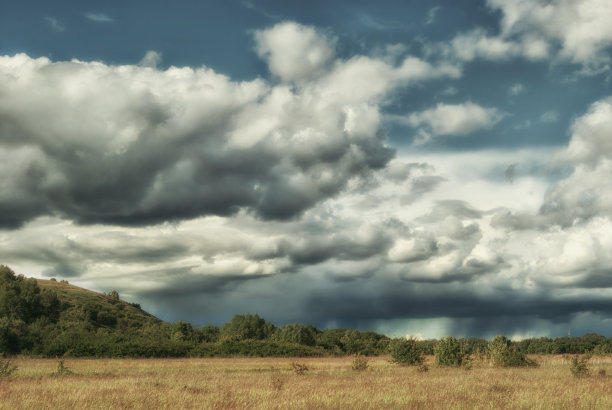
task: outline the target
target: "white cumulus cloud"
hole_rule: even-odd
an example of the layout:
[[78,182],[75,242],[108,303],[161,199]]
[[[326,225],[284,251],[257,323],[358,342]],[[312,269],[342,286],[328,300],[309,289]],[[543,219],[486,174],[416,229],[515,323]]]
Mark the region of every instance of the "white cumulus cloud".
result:
[[495,31],[478,27],[457,35],[448,43],[426,46],[427,51],[434,53],[441,53],[445,56],[467,62],[476,59],[503,61],[519,57],[534,61],[549,60],[554,63],[563,62],[580,65],[582,74],[591,74],[609,70],[610,60],[609,50],[612,45],[612,27],[609,23],[612,13],[612,3],[606,0],[488,0],[487,4],[491,9],[502,12],[499,30]]
[[433,107],[423,111],[411,114],[406,118],[403,121],[412,126],[419,129],[420,138],[420,142],[426,142],[433,137],[448,135],[466,135],[482,129],[490,129],[505,116],[497,108],[486,108],[471,102],[461,104],[445,104],[441,103]]
[[334,54],[334,40],[311,27],[291,22],[280,23],[269,29],[257,31],[255,37],[257,44],[256,51],[260,56],[268,61],[270,71],[284,81],[297,81],[308,78],[318,73],[331,61]]

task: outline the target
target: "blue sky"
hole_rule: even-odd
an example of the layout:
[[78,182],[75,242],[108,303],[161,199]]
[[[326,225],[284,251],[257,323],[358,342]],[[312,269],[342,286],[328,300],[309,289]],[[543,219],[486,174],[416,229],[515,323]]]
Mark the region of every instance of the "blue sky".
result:
[[596,331],[610,336],[612,281],[611,236],[612,220],[612,106],[610,78],[612,5],[603,0],[549,1],[496,0],[478,1],[307,1],[70,2],[6,1],[0,4],[0,150],[6,160],[0,167],[0,261],[25,275],[64,278],[79,285],[103,291],[114,290],[164,319],[221,324],[237,313],[255,312],[278,324],[300,322],[325,327],[357,327],[396,335],[533,336]]

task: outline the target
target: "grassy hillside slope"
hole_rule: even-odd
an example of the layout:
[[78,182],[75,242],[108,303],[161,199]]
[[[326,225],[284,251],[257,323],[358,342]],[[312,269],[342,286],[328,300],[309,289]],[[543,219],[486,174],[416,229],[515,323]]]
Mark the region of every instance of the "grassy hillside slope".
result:
[[108,295],[72,285],[65,281],[60,281],[37,279],[38,286],[42,289],[46,289],[55,293],[60,301],[61,305],[60,318],[82,317],[96,327],[115,328],[119,327],[128,328],[141,328],[145,326],[162,324],[161,320],[144,311],[136,304],[131,304]]

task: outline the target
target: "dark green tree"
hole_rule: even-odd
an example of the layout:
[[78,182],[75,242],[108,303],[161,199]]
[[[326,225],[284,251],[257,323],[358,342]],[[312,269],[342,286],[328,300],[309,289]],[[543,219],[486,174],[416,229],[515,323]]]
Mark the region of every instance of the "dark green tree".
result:
[[198,337],[196,332],[190,323],[181,321],[177,321],[179,322],[174,323],[172,327],[171,334],[171,339],[175,341],[184,342],[193,342],[197,341]]
[[42,312],[42,308],[40,296],[40,290],[35,279],[25,279],[22,275],[16,276],[14,272],[6,266],[0,264],[0,316],[4,316],[14,320],[21,320],[27,323],[36,319]]
[[221,328],[221,337],[224,339],[237,341],[250,339],[257,340],[263,340],[269,338],[275,332],[275,326],[257,315],[247,314],[245,315],[235,315],[230,322],[224,324]]
[[317,330],[312,326],[307,326],[300,324],[289,324],[276,329],[274,335],[274,339],[280,342],[300,344],[310,346],[314,346],[316,342]]
[[435,364],[439,366],[461,366],[467,361],[468,357],[465,344],[455,338],[455,337],[450,336],[441,338],[434,348]]
[[199,338],[202,342],[209,343],[213,343],[218,341],[220,337],[220,327],[213,325],[207,325],[200,328],[198,332],[199,332]]
[[403,338],[401,339],[396,339],[392,340],[389,346],[389,352],[393,362],[402,365],[419,365],[424,362],[424,358],[416,340],[412,338],[407,339]]
[[344,352],[343,348],[343,344],[341,340],[346,333],[346,329],[326,329],[319,333],[316,342],[317,345],[323,347],[326,351],[332,352],[336,354],[340,354]]

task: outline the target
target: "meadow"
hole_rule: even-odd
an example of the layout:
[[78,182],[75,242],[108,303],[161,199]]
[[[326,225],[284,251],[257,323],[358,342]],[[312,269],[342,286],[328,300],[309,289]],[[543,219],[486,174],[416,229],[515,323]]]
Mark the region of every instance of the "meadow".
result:
[[[595,357],[589,362],[590,374],[585,377],[574,377],[569,370],[569,360],[561,356],[537,356],[538,368],[494,368],[476,361],[471,370],[437,367],[432,364],[433,358],[428,356],[429,370],[424,372],[413,366],[399,366],[389,362],[389,357],[369,357],[367,370],[360,371],[352,370],[353,357],[299,358],[212,358],[156,359],[66,359],[63,364],[68,371],[57,375],[58,359],[15,358],[10,361],[19,367],[9,378],[0,380],[0,408],[13,409],[93,408],[100,409],[133,408],[140,409],[181,408],[209,408],[213,409],[244,408],[364,408],[544,408],[601,409],[612,408],[612,357]],[[309,369],[297,374],[291,363],[303,364]]]

